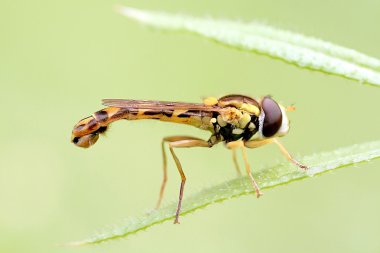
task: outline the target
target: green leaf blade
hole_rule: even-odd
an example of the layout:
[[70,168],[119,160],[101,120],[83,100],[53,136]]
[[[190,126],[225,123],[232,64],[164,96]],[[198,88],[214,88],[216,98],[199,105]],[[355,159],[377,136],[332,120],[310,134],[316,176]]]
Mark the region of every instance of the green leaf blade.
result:
[[[306,172],[301,171],[289,163],[280,164],[253,174],[261,189],[268,189],[295,182],[296,181],[308,178],[341,168],[364,162],[368,162],[380,157],[380,140],[350,146],[331,151],[304,157],[300,160],[305,164],[309,165],[310,169]],[[203,208],[209,205],[245,195],[254,193],[251,183],[247,177],[241,177],[211,187],[203,190],[196,194],[189,197],[185,197],[184,200],[181,214],[181,218],[187,214]],[[121,226],[97,235],[85,240],[68,244],[69,245],[91,245],[126,237],[153,226],[169,220],[174,220],[177,201],[149,215],[143,215],[127,222]]]
[[380,60],[366,55],[355,50],[347,48],[328,42],[322,40],[317,38],[306,36],[292,32],[278,29],[265,25],[258,23],[253,22],[248,25],[246,30],[253,33],[258,34],[271,39],[285,42],[293,45],[297,45],[306,48],[324,53],[328,55],[355,63],[362,66],[370,68],[374,70],[380,70]]
[[291,64],[303,68],[339,76],[358,81],[361,83],[368,84],[380,87],[380,60],[355,51],[355,50],[332,44],[318,39],[256,23],[246,23],[224,20],[216,20],[208,18],[199,18],[183,15],[176,15],[159,12],[148,11],[125,7],[121,7],[117,10],[122,14],[132,19],[147,25],[161,29],[176,31],[183,31],[192,33],[209,39],[219,43],[233,48],[265,55]]

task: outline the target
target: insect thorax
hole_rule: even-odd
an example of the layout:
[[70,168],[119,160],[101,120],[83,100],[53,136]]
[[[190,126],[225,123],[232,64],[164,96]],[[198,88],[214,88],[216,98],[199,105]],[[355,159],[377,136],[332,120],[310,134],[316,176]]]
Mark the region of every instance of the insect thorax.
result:
[[239,140],[247,141],[258,131],[259,127],[259,118],[255,115],[242,111],[238,110],[234,110],[227,115],[221,113],[215,112],[213,115],[213,119],[216,119],[212,121],[213,129],[213,134],[208,141],[212,144],[215,144],[221,141],[228,142]]

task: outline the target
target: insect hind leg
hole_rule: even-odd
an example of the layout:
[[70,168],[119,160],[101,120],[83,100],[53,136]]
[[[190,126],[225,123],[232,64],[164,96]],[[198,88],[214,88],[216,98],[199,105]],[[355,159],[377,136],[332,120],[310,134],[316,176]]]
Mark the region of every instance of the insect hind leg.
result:
[[212,145],[208,142],[198,138],[186,136],[173,136],[171,137],[167,137],[162,140],[163,167],[163,174],[164,172],[163,180],[161,186],[159,197],[156,208],[160,208],[159,207],[162,201],[167,180],[167,161],[165,149],[164,144],[167,143],[169,144],[169,149],[175,162],[177,168],[181,177],[181,183],[180,187],[179,200],[176,212],[176,215],[174,223],[179,223],[179,216],[182,203],[185,181],[186,183],[186,177],[183,171],[182,166],[179,160],[174,151],[174,148],[178,148],[201,147],[211,147]]

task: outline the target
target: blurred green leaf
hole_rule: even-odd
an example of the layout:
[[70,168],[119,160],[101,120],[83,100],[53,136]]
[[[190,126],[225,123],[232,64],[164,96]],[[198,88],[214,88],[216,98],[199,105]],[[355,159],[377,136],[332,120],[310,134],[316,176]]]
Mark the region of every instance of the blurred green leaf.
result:
[[[301,171],[290,163],[280,164],[262,171],[254,174],[256,180],[262,189],[272,188],[307,178],[340,168],[350,166],[357,163],[367,162],[380,157],[380,141],[374,141],[342,148],[329,152],[322,153],[304,157],[300,160],[305,164],[309,165],[310,169],[307,172]],[[212,204],[245,195],[254,193],[251,183],[247,177],[241,177],[207,188],[192,196],[184,198],[181,216],[182,220],[185,215]],[[115,228],[82,241],[70,243],[67,245],[90,245],[125,237],[166,221],[174,219],[177,202],[173,203],[149,215],[142,215],[131,220],[119,227]],[[255,201],[254,197],[251,201]]]
[[221,20],[217,20],[209,18],[200,18],[183,15],[179,15],[143,10],[127,7],[119,7],[117,10],[122,14],[130,18],[140,22],[157,28],[176,31],[184,31],[193,33],[220,43],[227,46],[242,50],[262,54],[277,59],[279,59],[302,68],[340,76],[378,87],[380,86],[380,60],[370,57],[351,49],[340,46],[314,38],[253,22],[249,23],[245,23],[237,21]]

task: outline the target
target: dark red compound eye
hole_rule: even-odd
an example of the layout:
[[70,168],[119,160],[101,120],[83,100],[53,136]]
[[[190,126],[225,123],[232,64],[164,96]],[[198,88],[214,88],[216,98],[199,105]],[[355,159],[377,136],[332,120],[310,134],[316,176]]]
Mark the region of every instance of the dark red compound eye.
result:
[[264,97],[263,101],[262,102],[262,107],[264,111],[265,115],[262,132],[265,137],[270,137],[276,134],[279,129],[280,129],[282,122],[282,112],[278,104],[274,100],[269,97]]

